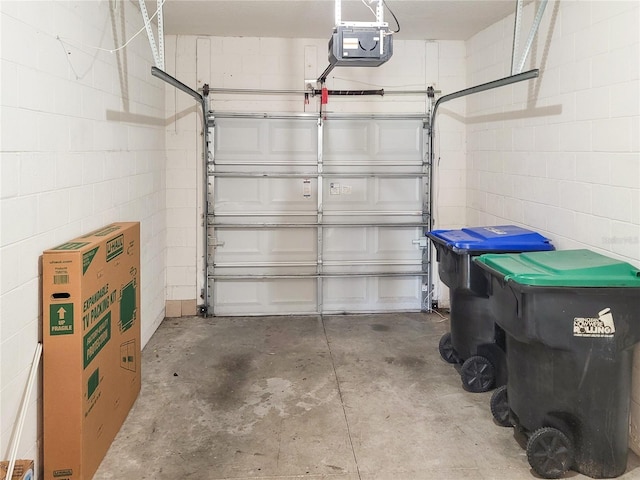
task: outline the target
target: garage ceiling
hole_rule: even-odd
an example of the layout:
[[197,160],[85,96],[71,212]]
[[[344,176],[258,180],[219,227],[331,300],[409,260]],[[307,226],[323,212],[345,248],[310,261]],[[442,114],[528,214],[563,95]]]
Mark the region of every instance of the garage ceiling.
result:
[[[163,11],[165,34],[306,38],[329,38],[334,25],[334,0],[233,0],[166,0]],[[386,0],[387,5],[394,11],[400,23],[401,31],[396,38],[400,40],[466,40],[480,31],[515,11],[516,0]],[[342,19],[352,21],[374,21],[376,16],[359,0],[343,0]],[[385,19],[392,29],[396,28],[389,10],[385,8]],[[155,11],[156,1],[146,0],[149,12]]]

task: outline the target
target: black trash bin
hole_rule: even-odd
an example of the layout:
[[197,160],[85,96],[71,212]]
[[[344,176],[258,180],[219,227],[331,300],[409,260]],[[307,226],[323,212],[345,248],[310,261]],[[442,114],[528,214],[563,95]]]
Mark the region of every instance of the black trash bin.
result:
[[456,230],[435,230],[426,234],[436,246],[439,276],[450,289],[450,331],[441,338],[439,348],[442,358],[451,363],[459,363],[463,387],[470,392],[483,392],[489,390],[495,385],[503,385],[506,381],[504,353],[504,333],[501,328],[496,326],[493,317],[487,308],[487,281],[481,270],[472,261],[472,257],[486,253],[524,252],[554,249],[549,240],[538,233],[512,225],[467,228]]
[[526,253],[518,255],[484,255],[474,260],[484,271],[490,284],[489,309],[496,314],[496,320],[506,332],[508,380],[504,397],[504,405],[514,426],[526,435],[528,460],[535,471],[545,478],[558,478],[569,468],[595,478],[611,478],[623,474],[627,465],[630,398],[633,348],[640,339],[640,271],[629,264],[586,250]]

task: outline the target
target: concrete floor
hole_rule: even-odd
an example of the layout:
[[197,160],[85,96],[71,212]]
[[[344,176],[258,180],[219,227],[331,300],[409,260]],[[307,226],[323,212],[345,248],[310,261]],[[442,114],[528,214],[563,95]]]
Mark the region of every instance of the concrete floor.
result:
[[[162,479],[227,479],[428,480],[513,480],[537,478],[530,468],[524,451],[514,439],[513,429],[496,426],[488,409],[491,392],[476,394],[463,391],[457,370],[440,359],[437,346],[441,335],[448,330],[448,322],[435,314],[395,314],[350,316],[238,318],[186,318],[165,320],[143,351],[142,393],[97,473],[94,480]],[[626,479],[640,479],[640,459],[630,452]],[[570,471],[564,478],[588,478]]]

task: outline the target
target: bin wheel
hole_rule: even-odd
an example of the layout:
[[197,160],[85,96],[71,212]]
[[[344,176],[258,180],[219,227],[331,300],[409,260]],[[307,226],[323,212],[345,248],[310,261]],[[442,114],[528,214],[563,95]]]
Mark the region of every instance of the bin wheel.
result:
[[489,391],[494,383],[495,377],[494,368],[488,359],[482,356],[472,356],[463,363],[461,369],[461,376],[464,387],[469,391],[476,393]]
[[459,362],[459,358],[452,344],[451,339],[451,333],[449,332],[443,335],[440,340],[439,345],[439,352],[441,356],[446,362],[454,364]]
[[507,386],[504,385],[497,388],[492,395],[490,402],[490,407],[493,417],[498,424],[499,425],[505,427],[512,427],[513,425],[509,417],[510,412],[507,395]]
[[535,472],[544,478],[554,479],[560,477],[573,465],[574,457],[574,449],[571,440],[563,433],[557,429],[549,427],[537,429],[529,438],[526,450],[529,463]]

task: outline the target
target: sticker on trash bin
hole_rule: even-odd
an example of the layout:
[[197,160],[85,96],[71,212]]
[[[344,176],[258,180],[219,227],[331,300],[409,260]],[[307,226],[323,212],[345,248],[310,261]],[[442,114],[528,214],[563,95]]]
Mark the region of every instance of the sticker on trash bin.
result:
[[497,235],[506,235],[508,232],[505,231],[497,228],[498,227],[484,227],[484,229]]
[[610,308],[606,308],[599,312],[597,318],[589,318],[575,317],[573,324],[573,335],[580,337],[613,337],[615,333],[615,327],[612,313]]

